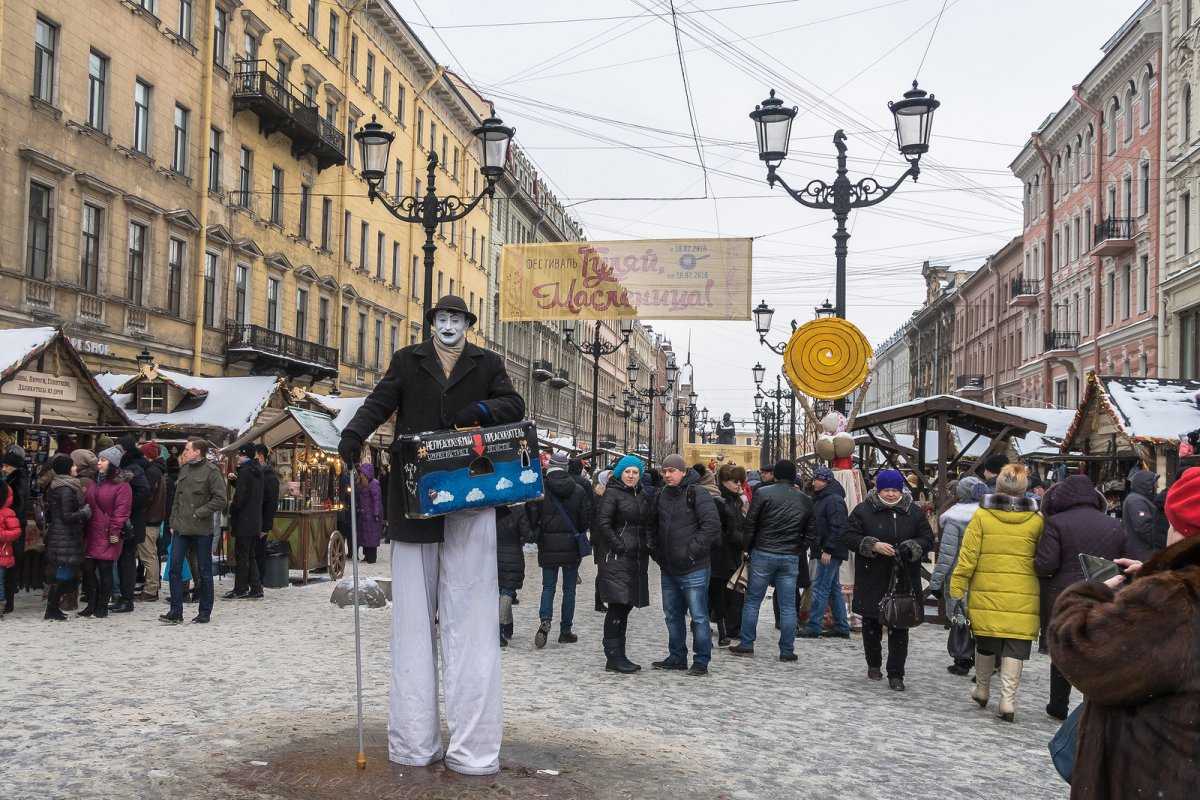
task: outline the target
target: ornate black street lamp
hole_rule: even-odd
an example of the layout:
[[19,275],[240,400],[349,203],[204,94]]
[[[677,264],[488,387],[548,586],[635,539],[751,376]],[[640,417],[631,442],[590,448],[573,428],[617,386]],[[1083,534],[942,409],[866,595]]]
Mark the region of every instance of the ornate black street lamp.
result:
[[[400,221],[422,225],[425,232],[423,309],[430,309],[433,303],[432,291],[436,248],[434,237],[440,225],[455,222],[465,217],[486,197],[494,196],[496,181],[504,174],[510,144],[516,129],[504,126],[492,110],[492,114],[472,133],[480,142],[483,156],[481,170],[487,184],[475,199],[467,201],[453,195],[439,197],[436,192],[436,170],[439,160],[432,142],[427,161],[427,174],[424,197],[407,196],[390,200],[384,198],[378,189],[385,178],[390,159],[389,153],[395,134],[382,128],[375,117],[353,136],[361,147],[361,174],[368,184],[370,201],[379,199],[384,208]],[[430,338],[431,325],[427,317],[422,324],[422,339]]]
[[[674,409],[668,408],[665,411],[668,417],[675,419],[680,419],[686,417],[689,419],[689,442],[694,441],[694,418],[696,411],[694,400],[696,396],[694,392],[688,396],[693,400],[688,404],[684,404],[681,400],[676,400]],[[678,433],[676,433],[676,445],[678,448]]]
[[[933,115],[941,103],[914,83],[901,100],[888,103],[894,118],[898,151],[909,162],[909,168],[895,183],[885,188],[870,176],[852,184],[847,175],[846,134],[839,129],[832,139],[837,152],[837,176],[832,184],[817,180],[810,181],[802,190],[793,190],[777,173],[777,169],[788,153],[791,126],[798,108],[786,108],[771,89],[770,96],[748,115],[755,122],[760,159],[766,163],[768,184],[772,187],[778,182],[793,199],[810,208],[833,211],[837,226],[835,234],[836,278],[835,312],[838,317],[846,317],[845,287],[847,246],[850,236],[846,224],[850,211],[875,205],[886,199],[909,177],[919,178],[919,158],[928,151]],[[761,336],[764,332],[756,312],[756,324]]]
[[662,387],[656,387],[655,383],[657,375],[652,369],[650,372],[648,389],[639,389],[636,385],[640,368],[636,361],[630,360],[627,369],[631,393],[647,401],[649,418],[647,457],[647,469],[653,466],[653,403],[654,399],[668,396],[672,390],[678,374],[678,368],[672,355],[666,367],[666,385]]
[[[789,430],[790,434],[789,447],[789,458],[794,462],[796,458],[796,393],[789,391],[783,391],[781,387],[781,376],[777,375],[776,388],[773,392],[762,390],[762,384],[765,371],[759,363],[752,368],[752,372],[758,391],[763,393],[768,398],[773,398],[776,402],[776,414],[778,419],[782,419],[781,401],[789,400]],[[756,395],[756,408],[761,407],[761,395]]]
[[564,324],[565,343],[581,354],[591,357],[593,362],[592,401],[592,452],[598,452],[598,399],[600,358],[617,352],[628,341],[634,329],[635,319],[620,319],[619,326],[622,337],[616,344],[603,341],[600,334],[600,321],[593,322],[594,334],[592,342],[577,343],[573,340],[574,328],[572,323]]

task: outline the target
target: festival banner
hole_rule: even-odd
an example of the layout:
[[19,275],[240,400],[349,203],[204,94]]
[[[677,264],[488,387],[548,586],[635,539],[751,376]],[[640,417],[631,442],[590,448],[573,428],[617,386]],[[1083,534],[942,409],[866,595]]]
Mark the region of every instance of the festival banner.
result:
[[504,245],[502,254],[500,319],[504,321],[623,319],[749,320],[750,311],[752,239],[746,238],[712,238],[520,244]]

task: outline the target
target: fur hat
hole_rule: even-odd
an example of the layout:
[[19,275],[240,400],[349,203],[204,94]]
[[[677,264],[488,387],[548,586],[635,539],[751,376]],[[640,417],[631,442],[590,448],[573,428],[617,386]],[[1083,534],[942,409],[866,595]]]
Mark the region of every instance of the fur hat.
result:
[[1165,512],[1172,528],[1185,538],[1200,535],[1200,466],[1187,469],[1171,486],[1166,496]]
[[160,447],[156,442],[148,441],[149,442],[144,442],[138,447],[143,456],[152,461],[158,458],[160,451]]
[[881,491],[891,489],[898,491],[903,491],[906,487],[906,483],[904,477],[898,470],[882,470],[876,475],[875,482],[876,491]]
[[1029,472],[1027,467],[1021,464],[1007,464],[1001,469],[996,480],[996,492],[1018,497],[1024,495],[1029,485]]
[[70,456],[63,453],[58,453],[51,461],[50,466],[56,475],[69,475],[74,463]]
[[662,468],[664,471],[668,469],[673,469],[685,472],[689,469],[682,456],[678,454],[671,454],[662,460]]
[[775,464],[774,473],[776,480],[783,483],[794,481],[797,474],[796,466],[794,462],[786,459],[782,459]]

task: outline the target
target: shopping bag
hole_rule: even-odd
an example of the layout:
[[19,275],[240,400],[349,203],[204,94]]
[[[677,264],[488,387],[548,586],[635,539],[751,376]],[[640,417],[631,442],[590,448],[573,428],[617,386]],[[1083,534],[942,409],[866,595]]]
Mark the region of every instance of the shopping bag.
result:
[[1069,715],[1049,742],[1048,747],[1054,767],[1065,781],[1070,784],[1076,757],[1078,738],[1078,726],[1086,701],[1077,706]]

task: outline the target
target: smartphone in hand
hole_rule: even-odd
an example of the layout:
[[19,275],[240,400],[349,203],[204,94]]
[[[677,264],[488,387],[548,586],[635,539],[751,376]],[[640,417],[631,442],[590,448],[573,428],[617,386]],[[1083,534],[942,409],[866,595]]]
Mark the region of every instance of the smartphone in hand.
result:
[[1086,580],[1103,582],[1116,576],[1123,574],[1122,568],[1112,561],[1101,557],[1081,553],[1078,557]]

